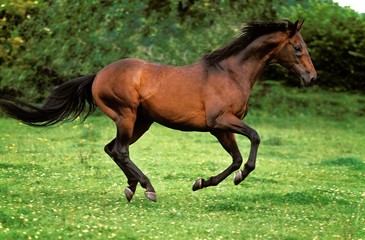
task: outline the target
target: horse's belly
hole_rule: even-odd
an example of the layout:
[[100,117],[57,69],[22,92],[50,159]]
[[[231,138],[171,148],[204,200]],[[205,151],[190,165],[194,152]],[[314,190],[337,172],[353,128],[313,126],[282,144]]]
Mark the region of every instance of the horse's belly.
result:
[[156,122],[160,123],[160,124],[173,129],[185,131],[206,131],[207,129],[206,123],[201,116],[175,116],[174,118],[170,119],[163,117],[157,119]]
[[156,122],[167,127],[179,130],[188,131],[203,131],[207,128],[205,112],[199,105],[186,103],[185,104],[176,102],[176,103],[170,100],[155,105],[150,103],[142,103],[140,112],[147,117],[152,119]]

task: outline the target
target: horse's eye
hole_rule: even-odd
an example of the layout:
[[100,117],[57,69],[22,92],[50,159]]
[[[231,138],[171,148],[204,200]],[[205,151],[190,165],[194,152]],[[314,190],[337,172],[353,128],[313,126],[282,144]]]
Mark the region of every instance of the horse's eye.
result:
[[302,49],[300,45],[296,46],[294,46],[294,47],[295,52],[299,53],[297,52],[301,52]]

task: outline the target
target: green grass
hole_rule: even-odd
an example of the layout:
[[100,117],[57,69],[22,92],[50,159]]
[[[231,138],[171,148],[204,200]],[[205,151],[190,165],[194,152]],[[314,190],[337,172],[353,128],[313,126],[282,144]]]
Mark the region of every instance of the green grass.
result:
[[[126,182],[125,177],[115,164],[103,151],[103,146],[113,138],[115,133],[114,125],[107,117],[100,115],[92,116],[83,124],[69,123],[46,130],[29,127],[7,118],[0,118],[0,239],[317,239],[365,239],[365,154],[364,96],[360,95],[324,92],[317,89],[286,89],[276,86],[267,87],[259,85],[253,94],[250,112],[245,121],[259,132],[262,142],[259,149],[257,168],[247,179],[238,186],[233,185],[233,175],[218,186],[192,192],[191,188],[196,178],[213,176],[229,165],[231,159],[210,134],[174,131],[155,124],[140,141],[131,147],[131,158],[149,177],[156,189],[158,202],[154,203],[146,199],[140,186],[131,203],[127,203],[123,193]],[[250,141],[238,135],[238,141],[243,154],[247,157]]]

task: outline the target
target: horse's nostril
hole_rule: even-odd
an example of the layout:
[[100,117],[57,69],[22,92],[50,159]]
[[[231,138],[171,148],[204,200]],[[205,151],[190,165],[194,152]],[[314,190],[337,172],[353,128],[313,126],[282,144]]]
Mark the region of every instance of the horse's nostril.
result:
[[313,77],[310,79],[310,83],[309,81],[308,86],[312,86],[316,83],[316,79],[317,78]]
[[317,75],[314,75],[310,80],[311,83],[314,83],[316,81],[317,77]]

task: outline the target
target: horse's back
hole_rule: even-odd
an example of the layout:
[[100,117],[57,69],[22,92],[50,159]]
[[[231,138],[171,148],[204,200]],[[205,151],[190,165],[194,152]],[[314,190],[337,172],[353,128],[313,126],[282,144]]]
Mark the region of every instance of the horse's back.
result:
[[205,127],[205,119],[203,95],[204,82],[203,84],[204,72],[202,66],[198,63],[189,66],[177,67],[150,62],[137,59],[123,59],[111,64],[107,66],[98,73],[93,85],[93,95],[95,103],[110,117],[114,120],[120,115],[124,108],[131,108],[138,109],[139,113],[164,125],[175,128],[196,129],[201,129]]
[[150,63],[145,65],[141,78],[140,84],[141,108],[141,113],[151,117],[153,120],[171,128],[186,130],[204,130],[206,127],[205,111],[204,110],[205,99],[204,88],[206,87],[204,70],[201,64],[198,62],[191,65],[179,67]]

